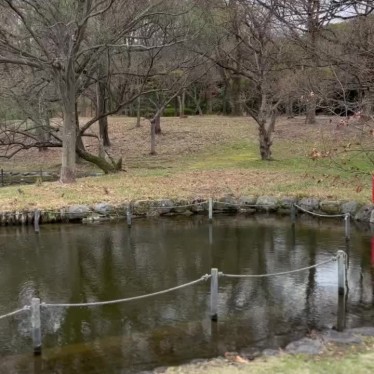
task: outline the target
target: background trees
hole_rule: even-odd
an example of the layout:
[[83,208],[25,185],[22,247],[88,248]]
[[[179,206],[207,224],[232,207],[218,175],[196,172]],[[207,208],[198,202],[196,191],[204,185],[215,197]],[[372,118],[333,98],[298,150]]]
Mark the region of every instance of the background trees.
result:
[[[305,114],[307,123],[314,123],[316,113],[351,115],[355,113],[371,118],[374,108],[373,3],[369,0],[356,1],[310,0],[187,0],[183,2],[175,0],[37,0],[32,2],[24,0],[0,0],[0,74],[2,81],[0,92],[0,147],[3,157],[9,157],[24,149],[62,147],[61,182],[74,182],[76,155],[95,164],[107,173],[119,171],[122,162],[111,155],[107,117],[114,114],[137,115],[139,124],[141,115],[153,124],[151,153],[155,153],[155,133],[161,131],[160,119],[161,115],[212,114],[248,115],[255,119],[259,132],[260,157],[264,160],[271,160],[272,135],[278,114]],[[99,154],[94,154],[86,149],[84,138],[95,137],[99,145]],[[98,121],[100,130],[97,135],[89,129]]]

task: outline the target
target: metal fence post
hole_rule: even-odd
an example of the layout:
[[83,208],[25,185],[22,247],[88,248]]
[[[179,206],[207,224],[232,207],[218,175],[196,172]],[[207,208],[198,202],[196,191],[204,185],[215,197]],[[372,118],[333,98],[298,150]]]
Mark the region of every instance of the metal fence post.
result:
[[39,210],[35,210],[34,213],[34,229],[35,233],[39,233],[40,230],[39,225],[40,216],[40,212]]
[[211,297],[210,303],[211,301],[210,308],[210,312],[211,320],[213,321],[217,321],[218,319],[218,269],[216,268],[212,268],[211,271],[211,282],[210,299]]
[[126,212],[127,220],[127,224],[129,228],[132,226],[132,216],[130,203],[127,208],[127,214]]
[[337,331],[341,332],[344,331],[344,330],[346,326],[346,311],[347,295],[339,295],[338,297],[338,301],[337,320],[337,326],[336,324]]
[[345,236],[346,240],[350,240],[350,215],[351,214],[347,213],[345,215]]
[[40,305],[40,299],[38,298],[33,298],[31,302],[31,318],[32,334],[32,338],[34,355],[40,355],[42,350],[41,331],[41,326]]
[[345,295],[347,291],[347,255],[344,251],[340,250],[339,250],[337,254],[338,270],[338,291],[339,295]]
[[209,198],[209,221],[212,221],[213,219],[213,199],[211,198]]

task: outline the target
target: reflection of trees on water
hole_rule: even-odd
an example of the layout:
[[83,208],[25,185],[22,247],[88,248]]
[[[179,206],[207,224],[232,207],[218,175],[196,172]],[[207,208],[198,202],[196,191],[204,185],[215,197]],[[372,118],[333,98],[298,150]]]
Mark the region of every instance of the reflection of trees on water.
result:
[[[7,305],[6,311],[27,303],[32,296],[39,295],[45,302],[79,302],[116,299],[144,294],[172,287],[198,278],[215,266],[225,273],[238,274],[263,274],[301,268],[327,259],[339,249],[344,249],[344,229],[318,230],[305,224],[296,224],[294,232],[289,221],[280,221],[278,225],[268,224],[265,218],[247,220],[235,217],[229,220],[214,219],[213,228],[213,243],[209,242],[209,231],[206,218],[173,221],[167,220],[136,221],[130,230],[123,224],[88,226],[43,226],[39,237],[32,232],[9,230],[7,235],[16,237],[15,241],[0,250],[0,281],[8,291],[0,291],[0,305]],[[150,359],[160,353],[188,346],[179,341],[186,334],[188,343],[201,347],[205,344],[209,348],[210,327],[202,321],[207,317],[209,284],[203,284],[146,300],[105,307],[62,309],[52,309],[43,313],[44,343],[49,347],[116,337],[123,349],[130,349],[136,361],[136,349],[142,349],[142,354]],[[332,263],[324,267],[284,277],[239,280],[220,278],[219,339],[226,345],[231,341],[246,344],[308,325],[331,325],[336,323],[337,286],[336,265]],[[373,304],[373,272],[366,251],[367,239],[355,234],[351,241],[349,310],[360,304]],[[17,337],[10,343],[4,338],[11,329],[0,336],[0,350],[9,352],[17,349]],[[359,317],[347,316],[351,323],[358,324],[374,314],[369,310],[368,314],[353,313]],[[21,328],[25,337],[29,333],[29,327],[25,325]],[[0,334],[4,328],[0,323]],[[178,326],[184,326],[181,333]]]

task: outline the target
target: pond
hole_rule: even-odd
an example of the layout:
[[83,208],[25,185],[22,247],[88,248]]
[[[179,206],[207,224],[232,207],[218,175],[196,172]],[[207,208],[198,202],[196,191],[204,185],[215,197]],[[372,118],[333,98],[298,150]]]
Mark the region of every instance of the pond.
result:
[[[30,304],[31,297],[38,297],[45,303],[70,303],[100,301],[136,296],[170,288],[198,279],[213,267],[230,274],[261,274],[293,270],[328,260],[339,250],[349,251],[349,289],[345,322],[347,327],[372,325],[374,318],[374,272],[370,231],[353,227],[349,247],[344,239],[344,223],[338,220],[317,220],[305,217],[292,226],[290,219],[261,215],[255,217],[225,216],[215,218],[211,225],[204,216],[135,220],[130,230],[124,222],[90,225],[44,225],[38,235],[29,227],[0,227],[0,315]],[[179,364],[195,358],[213,357],[246,347],[277,348],[306,334],[309,330],[331,328],[338,324],[337,264],[332,262],[315,269],[284,276],[259,279],[242,279],[220,278],[218,322],[211,322],[209,314],[210,281],[147,299],[106,306],[78,308],[42,308],[43,353],[41,357],[33,358],[29,315],[28,311],[0,321],[0,373],[135,373],[161,366]]]

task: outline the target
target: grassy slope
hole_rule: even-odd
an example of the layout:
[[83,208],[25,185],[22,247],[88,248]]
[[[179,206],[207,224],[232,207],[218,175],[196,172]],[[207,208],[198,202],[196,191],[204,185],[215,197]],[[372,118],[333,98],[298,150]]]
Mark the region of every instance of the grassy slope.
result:
[[[65,186],[58,183],[44,183],[40,186],[34,185],[18,187],[0,188],[0,205],[2,209],[14,209],[31,207],[48,208],[60,207],[76,203],[112,202],[116,203],[132,199],[221,196],[225,194],[242,195],[254,195],[267,194],[277,196],[293,195],[298,196],[313,196],[332,199],[352,199],[370,203],[370,175],[356,176],[341,169],[342,163],[335,164],[331,159],[325,158],[314,161],[307,156],[314,147],[320,150],[327,149],[348,143],[354,137],[347,129],[335,131],[335,125],[326,118],[320,118],[318,126],[305,126],[302,119],[281,120],[275,133],[273,151],[275,161],[263,162],[259,160],[256,128],[248,118],[212,117],[191,117],[187,119],[163,118],[163,135],[158,137],[158,155],[149,156],[149,126],[145,121],[140,129],[134,129],[134,119],[119,117],[111,118],[110,125],[113,142],[111,153],[116,157],[123,156],[126,171],[116,175],[79,179],[75,185]],[[5,170],[59,170],[60,150],[52,150],[42,155],[32,150],[17,155],[14,159],[0,165]],[[346,163],[345,167],[357,167],[370,172],[372,165],[362,156],[344,161],[349,152],[344,152],[338,157]],[[92,171],[92,165],[82,163],[77,166],[79,171]],[[93,138],[88,138],[87,146],[93,153],[97,151]]]

